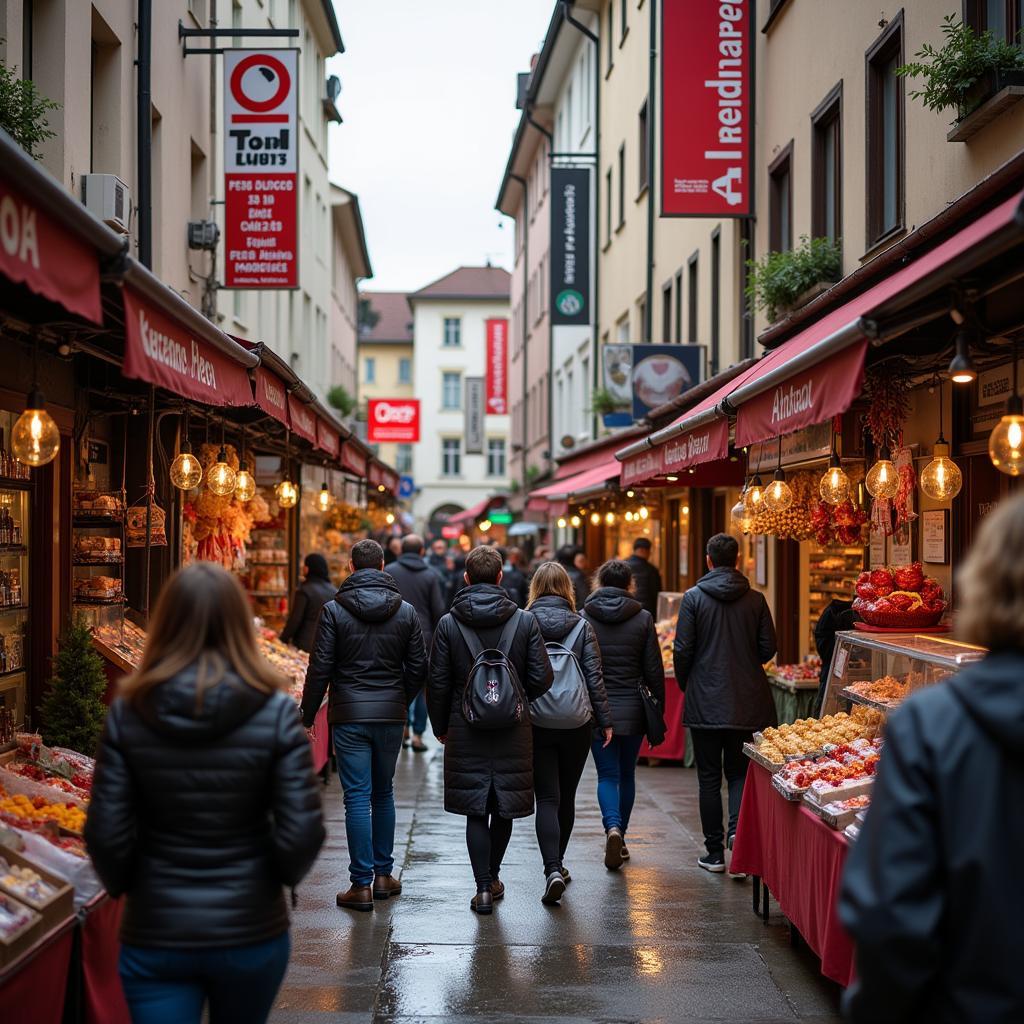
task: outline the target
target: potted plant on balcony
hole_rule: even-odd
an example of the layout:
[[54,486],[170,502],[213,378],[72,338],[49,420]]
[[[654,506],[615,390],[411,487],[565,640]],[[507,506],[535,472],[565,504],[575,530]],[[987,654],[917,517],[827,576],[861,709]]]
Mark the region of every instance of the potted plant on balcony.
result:
[[842,255],[839,241],[826,238],[813,238],[803,235],[797,248],[782,252],[770,252],[758,260],[747,260],[749,275],[746,291],[747,298],[757,310],[765,310],[769,321],[773,322],[782,316],[806,304],[837,280],[841,272]]
[[591,412],[602,417],[602,423],[607,428],[629,425],[633,422],[629,409],[607,388],[596,388],[591,394]]
[[[995,36],[989,31],[977,32],[952,13],[943,19],[942,30],[944,41],[940,49],[926,43],[915,55],[915,60],[897,69],[901,77],[923,79],[923,87],[910,93],[912,98],[921,100],[927,109],[935,111],[955,110],[954,128],[947,136],[952,140],[965,140],[1004,108],[1020,98],[1019,90],[1024,90],[1024,51],[1019,45]],[[982,108],[989,100],[1004,94],[1006,102],[982,120],[971,115],[982,115]],[[958,131],[969,119],[979,122],[972,130]]]

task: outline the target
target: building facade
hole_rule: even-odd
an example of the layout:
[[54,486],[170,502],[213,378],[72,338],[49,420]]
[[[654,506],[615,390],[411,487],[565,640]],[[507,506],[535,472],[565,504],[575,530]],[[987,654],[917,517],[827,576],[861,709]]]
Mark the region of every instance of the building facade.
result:
[[331,305],[329,344],[329,379],[331,387],[339,387],[354,402],[357,394],[357,360],[359,317],[359,281],[372,277],[372,272],[358,198],[355,194],[336,185],[330,187],[332,223]]
[[460,267],[408,296],[413,315],[415,393],[420,399],[421,435],[412,457],[416,492],[411,509],[419,528],[438,534],[445,518],[509,489],[508,460],[509,415],[484,415],[480,454],[467,452],[466,379],[487,379],[487,320],[499,319],[508,325],[510,274],[500,267]]

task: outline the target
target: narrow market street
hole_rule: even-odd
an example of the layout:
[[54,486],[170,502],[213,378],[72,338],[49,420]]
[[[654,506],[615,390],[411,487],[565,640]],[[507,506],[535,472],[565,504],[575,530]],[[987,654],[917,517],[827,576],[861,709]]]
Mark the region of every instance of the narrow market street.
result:
[[278,997],[272,1024],[342,1024],[435,1021],[463,1024],[488,1021],[626,1022],[729,1021],[747,1024],[797,1021],[821,1023],[838,1021],[837,988],[820,976],[816,960],[804,949],[791,949],[789,928],[775,906],[767,927],[751,911],[751,884],[700,871],[695,862],[702,848],[697,821],[695,771],[665,766],[639,769],[637,803],[630,834],[631,861],[616,875],[602,866],[602,835],[592,767],[588,767],[577,798],[577,824],[566,862],[574,878],[559,909],[540,903],[541,881],[532,818],[517,822],[502,874],[509,893],[490,918],[477,918],[468,907],[473,885],[464,839],[464,819],[442,811],[442,753],[435,744],[425,756],[402,752],[395,784],[398,815],[396,862],[405,889],[401,897],[377,904],[373,914],[350,913],[334,906],[336,892],[347,886],[347,856],[340,788],[335,778],[324,791],[329,838],[315,867],[300,889],[293,918],[291,967]]

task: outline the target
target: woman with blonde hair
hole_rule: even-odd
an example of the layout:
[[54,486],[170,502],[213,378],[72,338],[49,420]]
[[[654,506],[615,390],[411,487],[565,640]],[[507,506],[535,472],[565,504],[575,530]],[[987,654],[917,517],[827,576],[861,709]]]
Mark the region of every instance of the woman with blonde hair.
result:
[[539,624],[555,677],[550,691],[532,704],[534,783],[536,799],[536,833],[544,864],[545,888],[542,901],[550,906],[558,903],[571,877],[563,862],[575,819],[575,794],[588,757],[595,727],[601,732],[605,746],[612,740],[611,715],[603,680],[601,656],[593,627],[577,613],[573,584],[565,568],[556,562],[545,562],[537,568],[531,580],[527,607]]
[[888,720],[883,754],[864,828],[849,857],[841,890],[840,913],[857,946],[857,979],[845,998],[849,1021],[980,1021],[1003,1024],[1024,1020],[1024,973],[1020,968],[1018,936],[1024,901],[1020,886],[1008,885],[1024,856],[1024,664],[1024,494],[1003,501],[983,522],[959,576],[957,626],[961,639],[988,648],[988,654],[950,678],[915,692]]
[[85,833],[86,845],[100,877],[111,896],[126,895],[121,934],[120,973],[134,1024],[198,1024],[208,1003],[210,1024],[265,1022],[286,969],[290,950],[288,916],[283,888],[297,885],[312,865],[325,836],[309,744],[284,679],[258,654],[248,601],[237,579],[212,563],[199,562],[172,575],[157,602],[141,664],[110,709],[99,755]]

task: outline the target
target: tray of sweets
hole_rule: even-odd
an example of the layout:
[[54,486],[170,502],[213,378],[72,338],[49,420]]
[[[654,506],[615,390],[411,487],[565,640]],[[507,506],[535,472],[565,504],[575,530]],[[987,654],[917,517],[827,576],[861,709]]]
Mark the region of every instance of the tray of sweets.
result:
[[859,811],[866,809],[870,802],[870,793],[866,793],[830,802],[821,807],[808,800],[809,808],[820,816],[823,822],[836,831],[842,831],[849,825],[855,822]]
[[750,759],[773,774],[781,769],[784,763],[772,761],[760,753],[756,744],[747,742],[743,744],[743,753]]
[[21,903],[41,915],[45,930],[54,927],[71,916],[73,912],[74,891],[72,886],[36,866],[22,855],[5,847],[0,847],[0,891],[16,899]]
[[909,682],[901,681],[892,676],[884,676],[872,682],[856,682],[843,689],[841,695],[854,703],[885,712],[889,711],[900,705],[909,693]]

